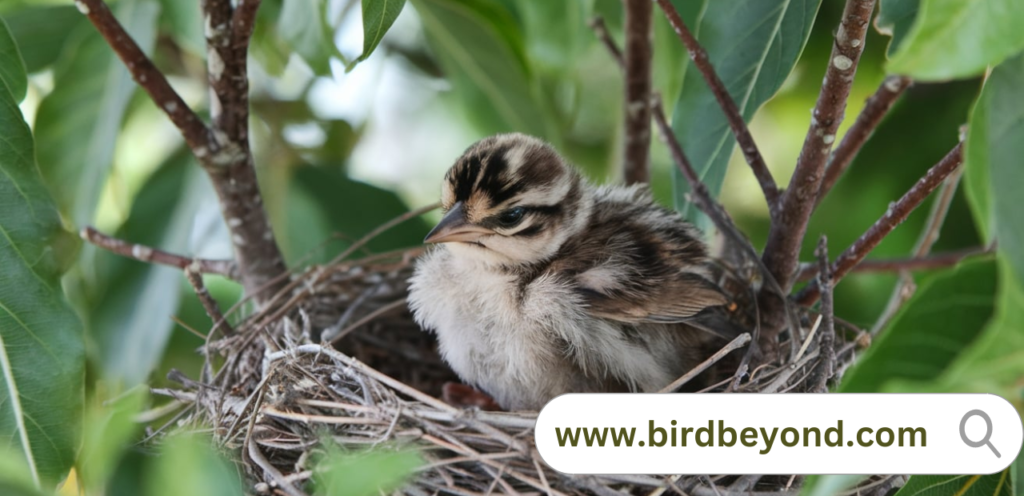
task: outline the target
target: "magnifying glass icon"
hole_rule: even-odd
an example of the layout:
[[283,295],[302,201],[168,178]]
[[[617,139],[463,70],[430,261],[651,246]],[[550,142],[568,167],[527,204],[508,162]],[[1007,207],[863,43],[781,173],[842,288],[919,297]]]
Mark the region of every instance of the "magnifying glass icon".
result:
[[[975,409],[968,412],[962,417],[959,428],[960,437],[965,444],[970,447],[975,448],[986,446],[995,454],[997,458],[1001,458],[1001,454],[997,450],[990,441],[993,431],[991,418],[984,411]],[[972,416],[977,416],[984,420],[986,427],[985,433],[979,441],[973,441],[967,436],[966,429],[967,422]]]

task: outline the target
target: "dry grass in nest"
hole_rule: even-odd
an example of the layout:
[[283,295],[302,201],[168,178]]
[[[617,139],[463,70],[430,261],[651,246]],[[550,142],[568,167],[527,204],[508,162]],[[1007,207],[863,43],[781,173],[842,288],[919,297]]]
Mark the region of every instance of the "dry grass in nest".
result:
[[[176,377],[183,389],[155,391],[186,405],[172,422],[213,428],[217,441],[237,454],[257,493],[301,495],[313,473],[310,458],[326,436],[343,446],[358,449],[394,449],[395,445],[419,450],[426,463],[400,492],[418,496],[437,494],[478,495],[495,493],[606,496],[628,494],[656,496],[666,493],[705,495],[796,493],[801,478],[770,476],[569,476],[547,468],[533,444],[534,412],[490,412],[452,407],[437,398],[444,382],[458,380],[438,356],[432,335],[418,330],[403,303],[414,259],[422,250],[410,250],[310,268],[261,309],[236,324],[233,335],[207,345],[207,363],[198,382]],[[736,384],[730,379],[708,388],[707,392],[806,392],[815,390],[822,362],[814,323],[821,319],[812,314],[801,317],[808,324],[796,342],[780,344],[780,359],[756,366]],[[837,368],[841,371],[852,360],[861,332],[840,332],[836,344]],[[868,481],[878,489],[891,486],[890,478]]]

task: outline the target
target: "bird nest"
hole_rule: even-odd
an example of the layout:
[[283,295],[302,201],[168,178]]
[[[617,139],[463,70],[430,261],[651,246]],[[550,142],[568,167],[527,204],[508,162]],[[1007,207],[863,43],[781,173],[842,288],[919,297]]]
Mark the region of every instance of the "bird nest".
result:
[[[368,450],[418,449],[425,463],[399,492],[418,496],[437,494],[476,495],[496,493],[541,493],[551,495],[691,494],[704,495],[797,492],[803,479],[796,476],[573,476],[554,471],[539,457],[532,434],[537,412],[497,412],[451,405],[439,399],[444,383],[458,380],[438,355],[433,335],[421,331],[413,322],[404,302],[414,260],[421,250],[411,250],[312,267],[294,277],[284,290],[234,325],[227,337],[211,341],[202,349],[208,359],[197,381],[175,372],[169,377],[183,386],[155,391],[187,406],[170,423],[211,427],[219,443],[235,453],[250,481],[251,493],[305,495],[315,471],[312,461],[329,439],[345,448]],[[801,315],[801,335],[784,338],[773,361],[751,364],[751,370],[711,386],[701,392],[811,392],[821,389],[820,370],[826,361],[815,337],[816,314]],[[851,328],[836,334],[834,367],[840,373],[851,361],[866,335]],[[715,356],[742,355],[744,348],[734,346]],[[871,479],[866,483],[887,489],[889,479]]]

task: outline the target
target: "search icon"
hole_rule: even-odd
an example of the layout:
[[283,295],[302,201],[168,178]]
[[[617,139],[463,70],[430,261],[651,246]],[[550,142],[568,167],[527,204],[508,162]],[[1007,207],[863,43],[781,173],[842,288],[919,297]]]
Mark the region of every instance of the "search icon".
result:
[[[982,410],[975,409],[967,412],[962,418],[960,423],[959,430],[960,436],[964,443],[969,447],[976,448],[987,445],[990,450],[995,454],[997,458],[1001,458],[1001,454],[997,450],[990,441],[991,436],[993,431],[991,418]],[[967,421],[974,416],[978,416],[982,418],[986,425],[985,433],[980,441],[973,441],[967,436],[966,429]]]

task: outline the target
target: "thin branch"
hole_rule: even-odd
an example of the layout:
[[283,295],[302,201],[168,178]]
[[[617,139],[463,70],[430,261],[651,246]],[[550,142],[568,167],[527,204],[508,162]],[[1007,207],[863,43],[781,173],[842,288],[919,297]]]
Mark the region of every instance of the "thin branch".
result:
[[649,157],[651,134],[651,120],[650,103],[652,60],[652,23],[653,5],[650,0],[625,0],[625,34],[626,38],[624,63],[625,67],[625,110],[624,176],[626,184],[645,183],[650,182]]
[[748,333],[743,333],[735,338],[722,348],[698,365],[660,390],[659,393],[668,393],[674,391],[719,361],[731,352],[744,346],[751,341],[751,335]]
[[[773,294],[782,307],[782,312],[785,316],[784,320],[789,329],[797,330],[799,321],[796,317],[794,311],[781,287],[765,266],[749,241],[736,226],[723,207],[710,195],[705,184],[700,180],[668,124],[659,95],[655,93],[652,97],[651,107],[653,116],[663,142],[669,149],[672,159],[688,182],[691,189],[691,201],[709,217],[723,235],[732,242],[733,247],[741,252],[758,268],[765,287],[771,291],[761,294]],[[775,334],[764,333],[759,321],[759,330],[761,334],[752,347],[775,337]]]
[[[933,204],[927,221],[914,247],[913,256],[920,258],[925,258],[939,237],[945,219],[963,173],[963,168],[959,168],[946,178],[941,191]],[[887,326],[899,310],[913,295],[916,291],[916,286],[908,270],[901,270],[897,281],[886,307],[880,315],[870,330],[871,335],[876,335]],[[991,252],[994,247],[976,249],[976,252]],[[954,263],[961,261],[962,257]]]
[[902,76],[887,76],[876,91],[867,101],[864,108],[844,136],[840,144],[836,147],[828,164],[816,200],[816,204],[820,204],[849,166],[858,153],[893,105],[911,84],[912,79]]
[[166,114],[181,133],[191,151],[202,150],[212,151],[218,147],[210,131],[198,116],[172,88],[164,75],[143,52],[115,17],[103,0],[78,0],[76,4],[92,23],[128,69],[136,83],[146,91],[161,110]]
[[760,185],[773,217],[777,209],[779,196],[777,185],[757,147],[737,106],[723,83],[714,70],[706,52],[693,35],[675,8],[669,0],[656,0],[673,28],[682,41],[695,65],[702,75],[723,111],[738,144]]
[[812,112],[811,123],[787,191],[782,198],[777,222],[772,223],[763,257],[766,265],[784,289],[790,288],[798,265],[800,250],[810,216],[816,203],[823,176],[824,167],[843,116],[876,0],[847,0],[840,25],[837,31],[824,81],[816,104]]
[[[975,247],[966,249],[940,253],[932,255],[913,256],[904,258],[876,259],[863,260],[849,271],[855,273],[874,273],[897,272],[920,270],[928,270],[952,266],[969,257],[991,253],[993,249],[985,247]],[[819,269],[816,263],[803,263],[796,281],[803,282],[808,281],[816,277]]]
[[822,355],[822,359],[816,371],[816,380],[811,382],[811,392],[828,392],[827,382],[834,376],[836,358],[834,345],[835,341],[835,330],[833,292],[832,276],[829,266],[827,243],[827,237],[822,235],[815,253],[818,258],[819,271],[817,281],[821,291],[821,304],[820,308],[822,323],[818,345]]
[[[897,201],[891,204],[885,214],[878,220],[856,241],[841,254],[832,265],[835,283],[839,281],[888,235],[894,229],[901,223],[954,171],[963,163],[962,143],[958,143],[941,161],[934,166],[906,193]],[[794,298],[796,302],[803,305],[811,305],[820,295],[819,285],[813,281]]]
[[98,247],[124,257],[148,263],[152,263],[174,267],[183,270],[193,267],[197,273],[220,275],[236,281],[239,277],[237,264],[231,260],[214,260],[191,258],[170,253],[162,250],[139,244],[132,243],[103,234],[88,226],[80,230],[80,238]]
[[615,61],[623,70],[626,67],[623,53],[612,38],[608,29],[602,16],[595,16],[590,23],[590,27]]
[[210,334],[214,333],[219,329],[225,337],[233,335],[235,332],[233,328],[224,317],[216,301],[205,287],[200,270],[200,264],[194,263],[185,269],[185,275],[203,307],[213,324]]

